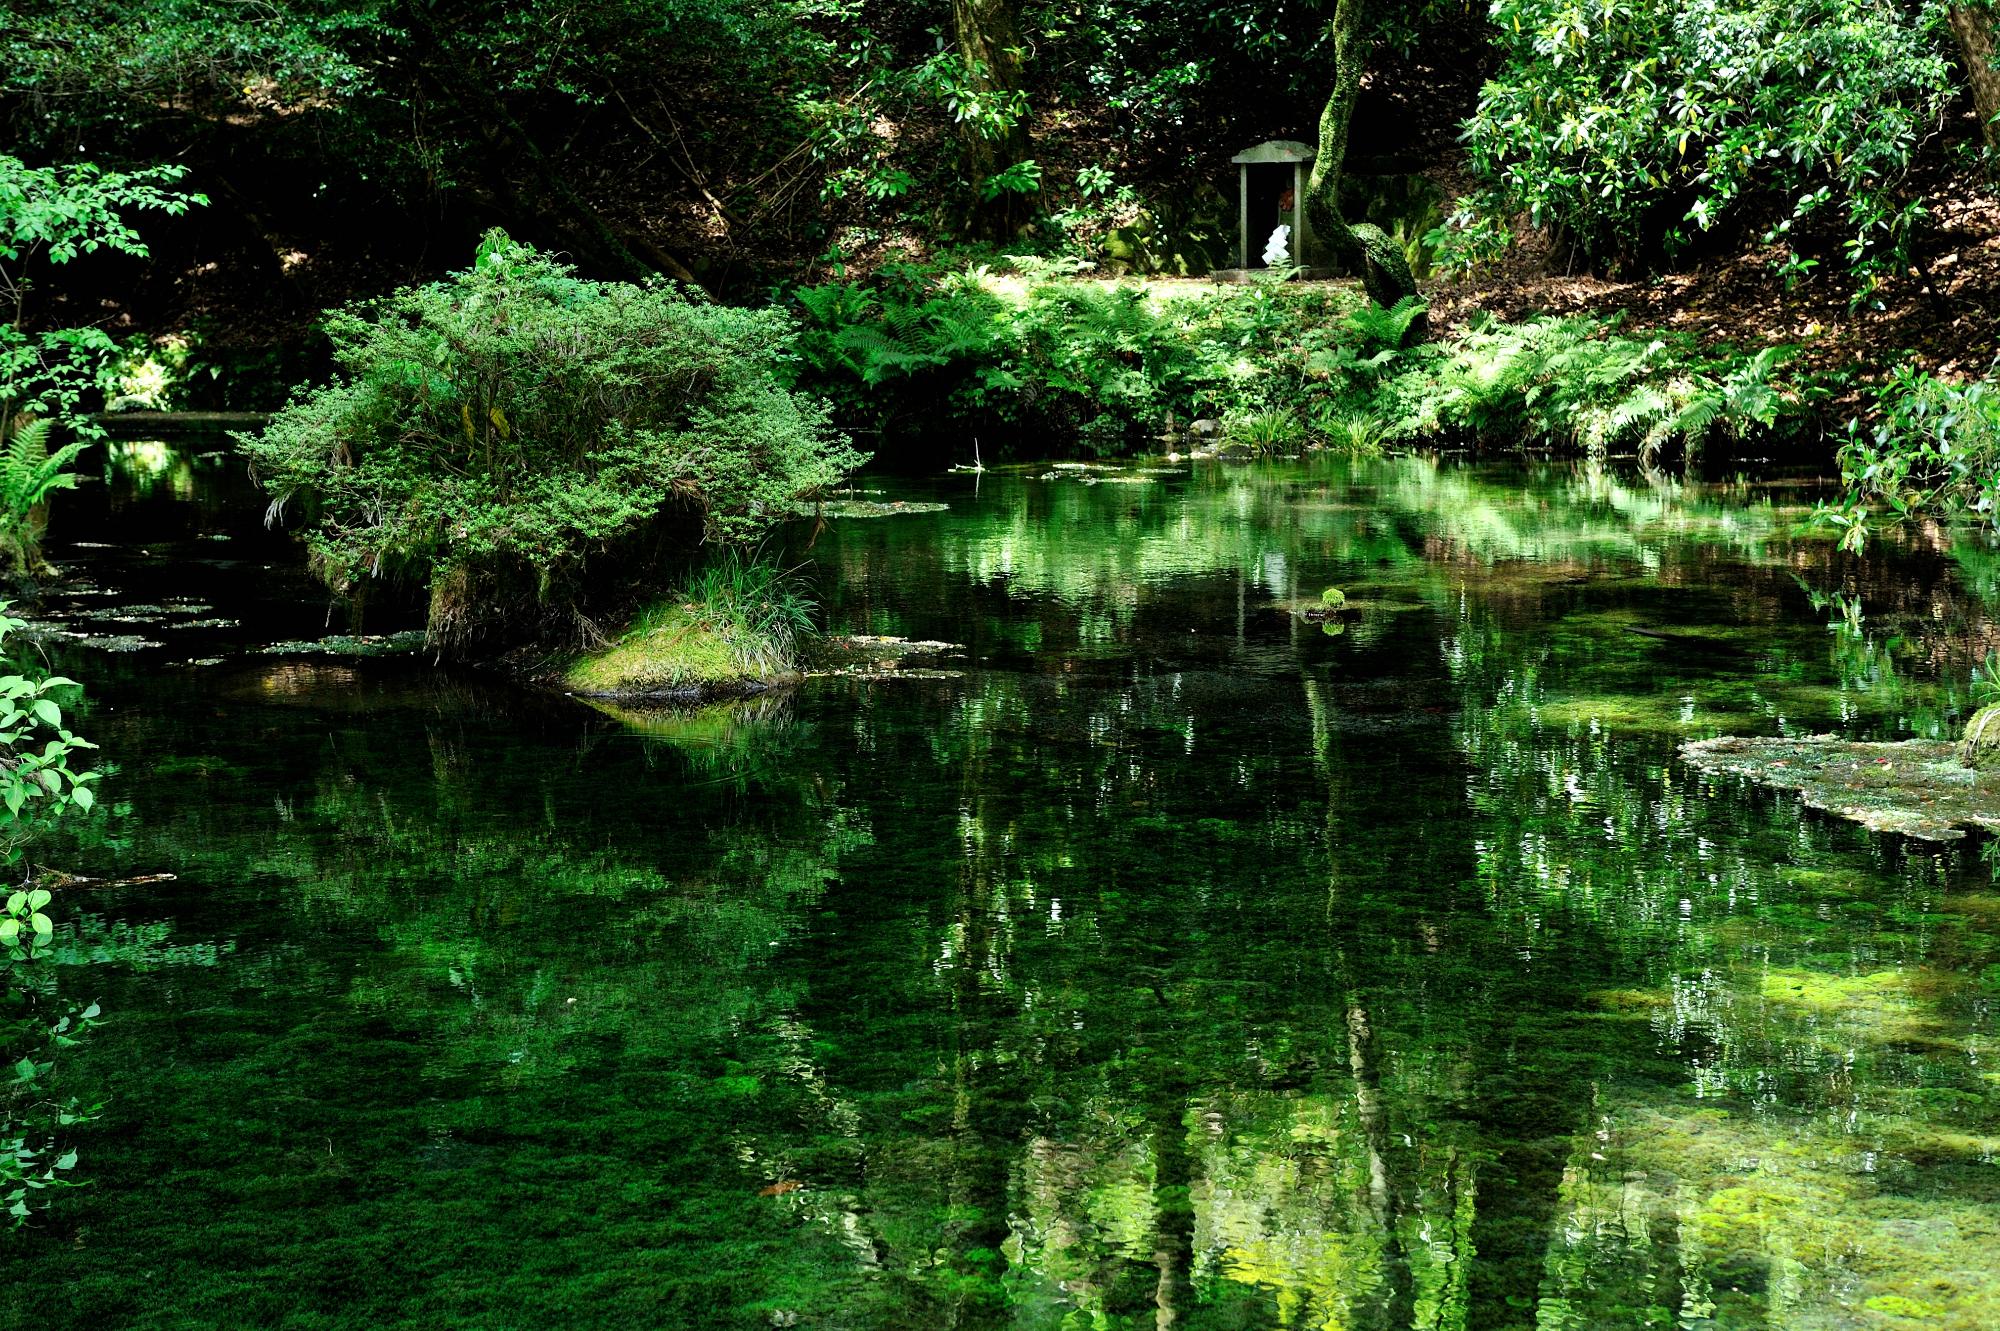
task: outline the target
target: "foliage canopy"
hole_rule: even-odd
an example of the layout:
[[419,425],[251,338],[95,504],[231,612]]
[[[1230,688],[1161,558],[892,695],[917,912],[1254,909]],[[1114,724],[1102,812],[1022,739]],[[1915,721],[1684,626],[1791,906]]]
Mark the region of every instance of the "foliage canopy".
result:
[[1494,0],[1490,10],[1502,60],[1463,131],[1472,169],[1484,186],[1476,211],[1490,229],[1517,211],[1560,232],[1590,260],[1609,263],[1671,259],[1715,227],[1767,213],[1770,240],[1783,243],[1796,271],[1820,262],[1796,242],[1823,210],[1839,217],[1842,259],[1865,282],[1892,263],[1925,209],[1907,181],[1918,151],[1936,131],[1955,89],[1954,70],[1942,43],[1943,4],[1889,5],[1863,0]]

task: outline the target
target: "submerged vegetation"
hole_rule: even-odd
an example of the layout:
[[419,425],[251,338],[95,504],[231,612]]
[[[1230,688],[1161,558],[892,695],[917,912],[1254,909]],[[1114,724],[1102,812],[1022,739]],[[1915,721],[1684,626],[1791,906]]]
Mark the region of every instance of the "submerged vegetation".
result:
[[[0,1320],[82,1328],[114,1316],[469,1327],[530,1317],[670,1326],[1157,1323],[1163,1297],[1181,1325],[1506,1328],[1554,1306],[1577,1328],[1860,1323],[1921,1303],[1931,1326],[1980,1331],[2000,1302],[1989,1270],[1992,1004],[2000,915],[1979,837],[1917,846],[1803,809],[1798,796],[1694,772],[1675,756],[1684,732],[1950,738],[1964,718],[1965,625],[1985,622],[1967,572],[1913,550],[1835,564],[1802,494],[1754,483],[1664,489],[1602,468],[1321,457],[1239,466],[1008,469],[945,480],[874,477],[884,500],[951,499],[894,521],[832,520],[813,544],[819,612],[871,652],[961,643],[950,673],[835,674],[727,711],[562,707],[496,680],[405,661],[247,658],[185,672],[103,660],[93,737],[148,757],[118,778],[132,811],[114,840],[63,849],[79,875],[175,870],[178,884],[61,887],[54,974],[115,1017],[62,1057],[60,1093],[110,1105],[70,1141],[88,1180],[11,1237],[10,1259],[46,1278],[6,1282]],[[206,567],[174,553],[175,574],[224,606],[230,577],[305,589],[304,571]],[[239,473],[213,469],[204,493],[171,501],[195,531]],[[1297,618],[1341,590],[1339,637]],[[1853,616],[1807,591],[1851,586],[1869,605]]]

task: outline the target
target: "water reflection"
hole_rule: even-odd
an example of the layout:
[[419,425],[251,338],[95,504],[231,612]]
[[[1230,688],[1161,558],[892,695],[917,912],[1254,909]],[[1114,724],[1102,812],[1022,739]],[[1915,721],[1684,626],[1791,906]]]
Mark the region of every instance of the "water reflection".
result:
[[[1925,546],[1839,562],[1770,491],[1658,493],[1575,472],[1493,475],[1416,461],[1098,481],[987,476],[942,513],[834,523],[814,547],[837,628],[965,643],[962,677],[816,681],[792,698],[706,715],[609,716],[403,662],[299,663],[250,657],[179,674],[94,655],[68,668],[102,684],[90,732],[129,763],[116,782],[133,813],[74,848],[80,872],[177,872],[178,881],[108,893],[75,918],[66,974],[115,1019],[66,1073],[115,1097],[84,1151],[96,1187],[12,1247],[4,1307],[24,1325],[164,1325],[191,1308],[216,1324],[1403,1328],[1986,1327],[1999,1320],[2000,1118],[1994,1103],[2000,904],[1974,848],[1937,850],[1803,813],[1788,797],[1695,781],[1672,755],[1681,735],[1734,731],[1938,732],[1964,712],[1956,674],[1986,633],[1978,557]],[[1334,584],[1357,606],[1338,638],[1290,612]]]

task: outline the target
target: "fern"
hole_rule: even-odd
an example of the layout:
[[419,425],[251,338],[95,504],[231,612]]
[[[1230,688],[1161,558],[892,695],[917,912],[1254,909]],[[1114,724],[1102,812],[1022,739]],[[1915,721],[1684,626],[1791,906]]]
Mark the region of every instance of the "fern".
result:
[[1428,303],[1416,296],[1406,296],[1388,309],[1370,302],[1349,316],[1348,325],[1361,336],[1364,346],[1398,350],[1404,347],[1414,324],[1428,312]]
[[70,468],[87,447],[87,441],[76,440],[51,453],[48,447],[52,421],[16,419],[10,428],[5,447],[0,449],[0,503],[5,510],[0,532],[0,557],[16,572],[36,572],[42,565],[39,542],[45,526],[44,506],[54,491],[74,488],[80,479]]
[[1718,393],[1708,392],[1691,397],[1674,417],[1671,423],[1671,433],[1691,443],[1704,439],[1730,408],[1724,396]]
[[0,504],[4,504],[7,518],[17,526],[28,520],[31,514],[56,490],[75,488],[80,478],[68,469],[87,447],[82,441],[73,441],[51,455],[47,446],[52,424],[47,418],[14,425],[5,451],[0,453]]
[[1663,418],[1673,416],[1673,404],[1658,388],[1643,384],[1618,402],[1607,415],[1605,426],[1605,437],[1613,440],[1625,437],[1639,427],[1649,427]]
[[803,287],[794,292],[795,298],[814,324],[835,328],[855,324],[871,318],[879,306],[873,294],[858,285],[837,283],[818,287]]
[[871,389],[892,378],[939,363],[937,357],[877,326],[858,325],[841,329],[834,339],[846,366]]
[[996,332],[992,318],[984,311],[965,310],[939,301],[941,307],[933,314],[927,340],[927,350],[933,355],[947,361],[983,356],[993,349],[996,339]]

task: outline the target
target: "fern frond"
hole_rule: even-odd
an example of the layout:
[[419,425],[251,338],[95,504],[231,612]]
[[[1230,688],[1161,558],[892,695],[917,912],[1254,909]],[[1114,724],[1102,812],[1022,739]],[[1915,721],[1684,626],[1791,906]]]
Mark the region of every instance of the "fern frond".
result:
[[18,522],[34,506],[32,494],[38,470],[48,458],[47,443],[52,423],[46,418],[14,426],[4,455],[0,455],[0,502],[4,502],[7,514]]
[[1701,394],[1689,400],[1674,417],[1670,426],[1670,433],[1690,441],[1698,441],[1706,436],[1719,418],[1724,414],[1727,404],[1721,394],[1711,392]]
[[1608,439],[1622,438],[1637,426],[1656,422],[1673,416],[1673,404],[1661,391],[1650,385],[1644,385],[1627,395],[1614,406],[1606,420],[1605,432]]

